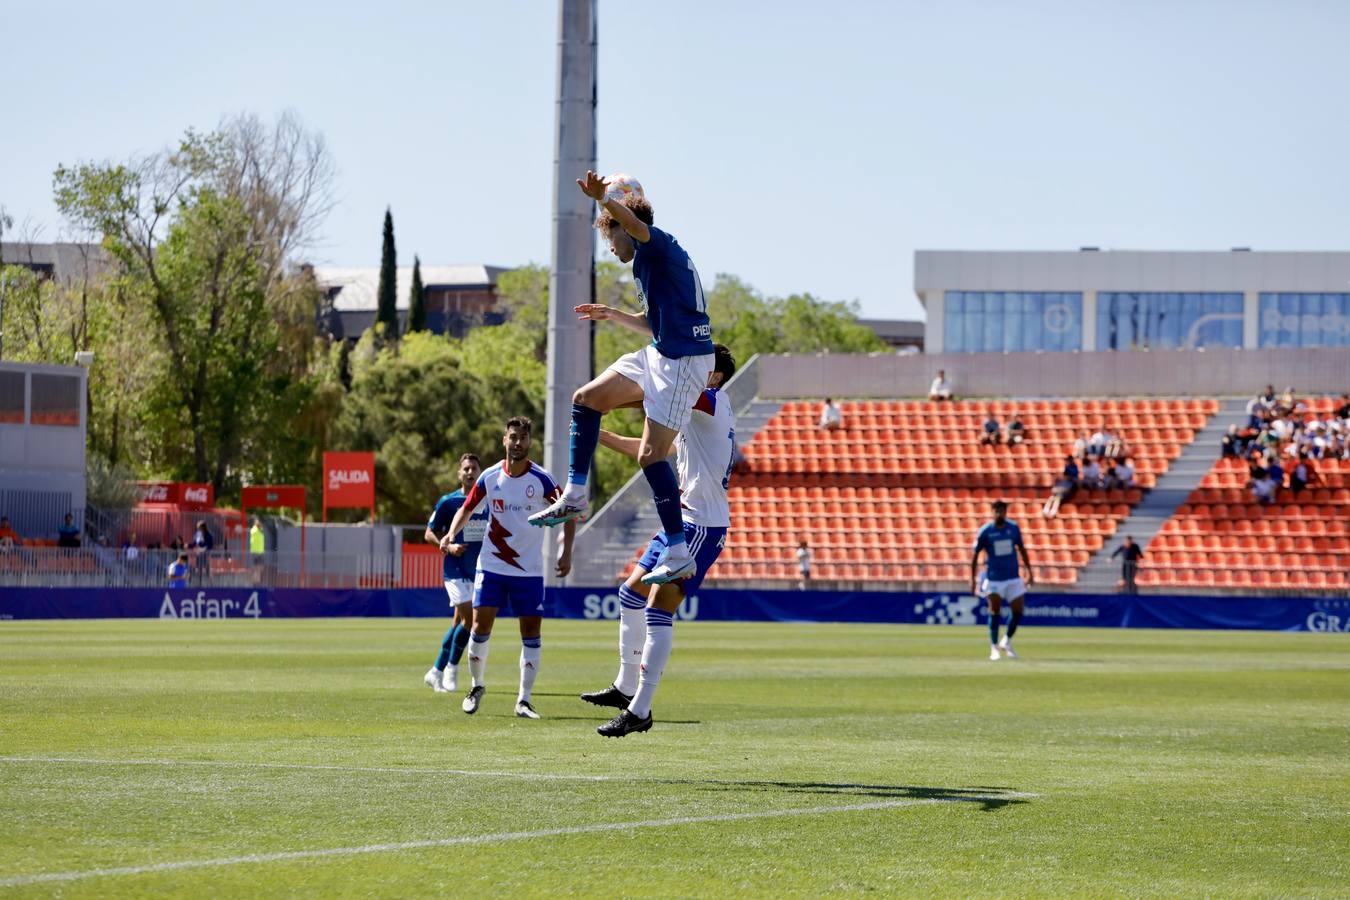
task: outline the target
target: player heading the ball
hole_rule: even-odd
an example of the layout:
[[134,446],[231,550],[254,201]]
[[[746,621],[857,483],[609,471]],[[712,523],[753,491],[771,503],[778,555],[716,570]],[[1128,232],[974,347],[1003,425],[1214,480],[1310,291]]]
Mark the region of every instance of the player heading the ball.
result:
[[704,390],[714,366],[714,349],[703,289],[695,265],[673,236],[655,227],[652,208],[635,179],[616,175],[602,178],[590,170],[577,183],[583,192],[603,207],[595,223],[620,261],[631,262],[641,316],[596,303],[574,307],[579,319],[614,322],[654,338],[649,346],[624,356],[573,394],[568,483],[559,501],[529,519],[532,525],[557,525],[583,515],[587,506],[587,479],[598,440],[603,413],[640,402],[646,416],[637,459],[652,490],[665,541],[665,550],[642,582],[657,585],[693,575],[698,568],[686,542],[677,477],[667,458],[676,437],[689,422],[695,397]]

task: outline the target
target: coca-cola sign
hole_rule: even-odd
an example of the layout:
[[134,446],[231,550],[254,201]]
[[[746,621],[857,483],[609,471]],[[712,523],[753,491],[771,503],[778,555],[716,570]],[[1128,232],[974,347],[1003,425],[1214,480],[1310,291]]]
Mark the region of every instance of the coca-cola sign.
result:
[[170,482],[142,482],[138,485],[141,503],[167,504],[188,508],[211,508],[214,503],[214,487],[209,484]]
[[176,502],[177,498],[175,489],[177,485],[172,483],[152,482],[143,482],[138,485],[141,502],[150,503],[167,503]]

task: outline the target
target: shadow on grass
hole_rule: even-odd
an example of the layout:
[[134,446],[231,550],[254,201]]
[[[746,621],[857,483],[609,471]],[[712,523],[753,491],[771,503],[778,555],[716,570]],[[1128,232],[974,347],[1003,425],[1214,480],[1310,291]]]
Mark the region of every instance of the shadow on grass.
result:
[[1027,796],[1009,788],[999,787],[946,788],[904,785],[881,785],[848,783],[773,781],[692,780],[660,780],[664,783],[688,785],[709,790],[739,790],[809,794],[836,797],[876,798],[890,800],[925,800],[949,802],[965,802],[979,804],[982,811],[991,811],[1027,802]]

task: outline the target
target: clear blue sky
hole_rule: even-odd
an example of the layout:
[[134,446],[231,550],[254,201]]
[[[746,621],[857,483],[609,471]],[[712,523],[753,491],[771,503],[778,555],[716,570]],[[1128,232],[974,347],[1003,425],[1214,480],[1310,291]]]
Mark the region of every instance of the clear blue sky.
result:
[[[1119,2],[623,2],[600,0],[599,167],[630,172],[643,180],[660,222],[680,238],[705,276],[732,271],[768,294],[808,291],[828,299],[857,299],[868,316],[905,318],[921,315],[911,287],[914,249],[1228,248],[1331,249],[1349,245],[1350,4],[1329,1]],[[375,265],[385,205],[393,208],[401,263],[548,262],[556,15],[552,0],[472,2],[238,2],[228,5],[149,2],[9,3],[3,16],[5,110],[0,131],[0,200],[17,222],[30,218],[48,241],[62,236],[50,195],[50,172],[61,162],[117,159],[166,146],[190,126],[208,130],[225,114],[250,110],[269,118],[288,107],[327,137],[338,164],[340,202],[313,257],[327,264]]]

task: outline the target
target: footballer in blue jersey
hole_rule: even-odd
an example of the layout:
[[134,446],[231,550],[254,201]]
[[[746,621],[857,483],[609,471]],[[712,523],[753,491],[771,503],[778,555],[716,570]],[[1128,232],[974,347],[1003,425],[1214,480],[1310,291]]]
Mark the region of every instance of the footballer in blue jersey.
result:
[[[1018,525],[1007,519],[1007,503],[1000,500],[992,504],[993,520],[982,527],[975,541],[971,563],[971,592],[987,599],[990,618],[989,627],[991,644],[990,661],[997,661],[1002,656],[1016,658],[1011,642],[1023,615],[1024,597],[1029,586],[1034,583],[1032,568]],[[1007,635],[1000,640],[999,633],[1003,600],[1009,601],[1011,610]],[[983,551],[986,559],[986,568],[983,580],[978,577],[979,558]],[[1017,554],[1019,553],[1026,570],[1025,582],[1019,574]]]
[[583,515],[587,506],[587,481],[604,413],[621,407],[642,405],[646,419],[637,459],[649,483],[665,537],[665,549],[643,581],[647,584],[661,584],[693,576],[698,566],[686,541],[677,476],[667,459],[676,438],[690,420],[695,399],[704,390],[714,369],[714,348],[704,292],[694,263],[673,236],[654,226],[652,206],[638,190],[621,199],[608,192],[607,180],[590,171],[577,183],[584,193],[603,208],[595,224],[621,262],[632,262],[636,290],[643,312],[639,315],[599,304],[583,304],[574,308],[580,320],[612,321],[652,338],[650,345],[624,356],[573,394],[568,483],[559,500],[530,519],[531,525],[557,525]]
[[438,545],[443,555],[443,579],[452,611],[452,622],[442,641],[435,663],[424,677],[424,682],[436,692],[452,692],[457,690],[457,668],[471,636],[473,587],[477,561],[487,527],[488,513],[486,507],[473,516],[448,546],[442,543],[456,514],[463,504],[466,496],[481,474],[480,457],[467,452],[460,457],[457,475],[462,488],[439,498],[424,532],[424,541]]

